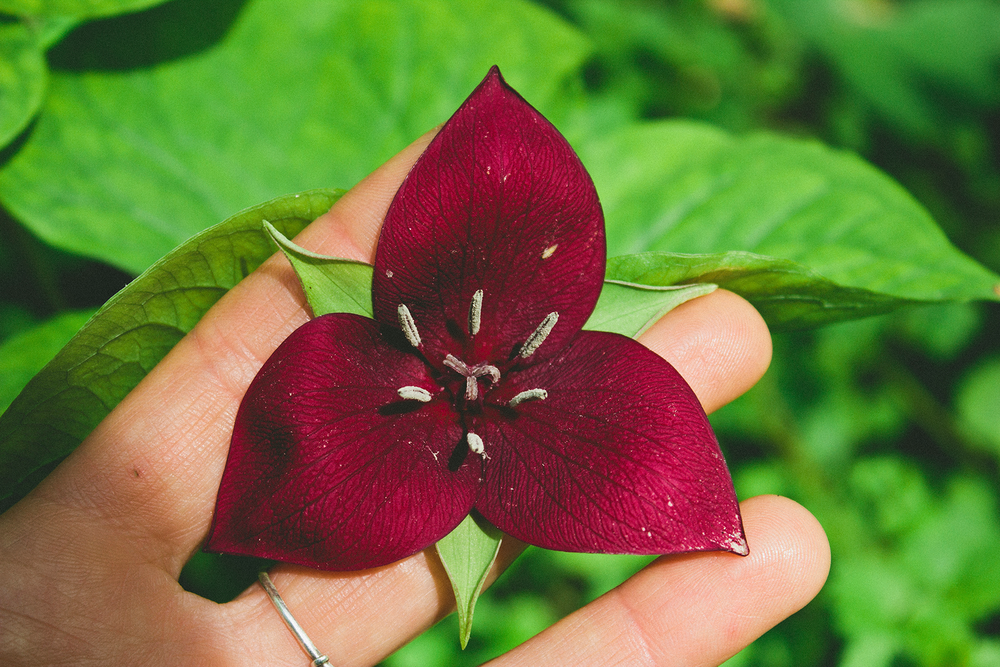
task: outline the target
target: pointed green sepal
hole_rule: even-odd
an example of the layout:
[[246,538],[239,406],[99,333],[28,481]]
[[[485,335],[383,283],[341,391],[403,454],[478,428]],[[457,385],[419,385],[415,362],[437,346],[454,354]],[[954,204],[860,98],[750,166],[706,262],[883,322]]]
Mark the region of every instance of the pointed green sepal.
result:
[[459,623],[460,644],[463,649],[467,646],[471,633],[474,609],[488,574],[496,558],[504,534],[475,512],[468,516],[448,535],[437,543],[436,549],[451,582],[455,596]]
[[595,310],[584,326],[584,329],[619,333],[634,338],[641,334],[665,314],[688,300],[711,293],[718,287],[714,284],[706,283],[660,287],[606,279]]
[[350,313],[372,317],[371,287],[373,266],[353,260],[321,255],[301,248],[283,235],[266,220],[263,225],[292,265],[301,283],[314,317],[330,313]]

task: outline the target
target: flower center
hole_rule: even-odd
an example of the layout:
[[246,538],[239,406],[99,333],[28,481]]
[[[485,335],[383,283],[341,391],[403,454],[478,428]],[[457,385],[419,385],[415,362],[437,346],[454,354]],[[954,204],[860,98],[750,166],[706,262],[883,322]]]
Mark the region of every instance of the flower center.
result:
[[[470,365],[449,352],[442,361],[443,365],[464,379],[463,404],[454,406],[460,412],[465,412],[465,406],[480,400],[480,380],[489,379],[488,388],[496,386],[502,377],[498,367],[485,361]],[[518,355],[523,359],[529,358],[544,342],[555,326],[559,317],[558,312],[550,312],[519,348]],[[422,340],[413,317],[406,304],[399,304],[397,311],[401,329],[408,342],[416,349],[422,351]],[[481,329],[483,290],[479,289],[473,295],[469,309],[468,328],[470,338],[474,338]],[[428,403],[435,397],[428,389],[416,386],[403,386],[396,392],[404,400]],[[543,388],[532,388],[519,393],[507,401],[507,407],[513,408],[526,401],[547,399],[549,393]],[[466,441],[470,451],[488,459],[482,438],[469,430],[466,434]]]
[[494,386],[500,380],[501,376],[499,369],[495,366],[482,362],[471,367],[453,355],[448,354],[442,363],[465,378],[465,401],[474,401],[478,399],[478,379],[485,376],[489,375]]

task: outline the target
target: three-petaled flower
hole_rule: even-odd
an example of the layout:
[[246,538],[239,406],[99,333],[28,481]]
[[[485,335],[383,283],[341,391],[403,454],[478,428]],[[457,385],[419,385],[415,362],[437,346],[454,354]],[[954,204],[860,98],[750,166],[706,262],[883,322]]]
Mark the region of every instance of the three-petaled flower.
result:
[[391,563],[437,542],[474,510],[508,534],[532,544],[556,550],[653,554],[701,550],[747,551],[735,492],[716,440],[694,392],[667,362],[634,340],[617,334],[582,330],[602,290],[605,262],[604,220],[596,191],[580,160],[557,130],[507,85],[495,67],[436,136],[405,179],[388,210],[377,246],[372,289],[374,319],[344,313],[313,318],[287,338],[260,370],[240,405],[207,549],[258,556],[325,569],[360,569]]

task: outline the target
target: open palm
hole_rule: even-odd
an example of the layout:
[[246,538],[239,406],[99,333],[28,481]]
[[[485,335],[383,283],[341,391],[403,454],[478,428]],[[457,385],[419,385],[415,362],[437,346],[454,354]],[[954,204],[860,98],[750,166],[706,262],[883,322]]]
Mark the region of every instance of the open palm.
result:
[[[222,606],[184,591],[176,581],[181,569],[206,536],[240,398],[266,358],[289,333],[309,318],[294,272],[281,257],[271,259],[224,297],[191,332],[36,490],[0,517],[0,665],[306,665],[307,660],[258,586]],[[741,505],[751,555],[704,553],[660,558],[624,584],[494,662],[499,665],[717,665],[810,600],[823,584],[829,567],[829,550],[823,530],[808,512],[787,498],[757,497]],[[446,576],[432,551],[374,570],[338,574],[278,565],[271,574],[288,605],[322,651],[338,666],[373,665],[451,611],[454,604]],[[770,360],[770,338],[761,317],[740,297],[721,291],[680,306],[639,338],[683,373],[708,413],[740,395],[762,375]],[[371,261],[381,220],[399,183],[429,140],[429,135],[416,142],[362,182],[298,237],[297,243],[317,252]],[[495,575],[517,555],[521,547],[508,540],[498,559]]]

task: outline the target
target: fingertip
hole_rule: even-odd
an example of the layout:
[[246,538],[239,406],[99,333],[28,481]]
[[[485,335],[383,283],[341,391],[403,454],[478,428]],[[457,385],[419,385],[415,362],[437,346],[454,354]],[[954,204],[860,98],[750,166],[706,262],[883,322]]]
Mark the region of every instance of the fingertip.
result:
[[800,504],[786,497],[769,495],[751,498],[740,504],[750,550],[745,566],[761,590],[770,590],[766,603],[781,600],[781,608],[772,609],[769,613],[777,613],[779,619],[797,611],[815,597],[824,585],[830,570],[831,556],[829,542],[824,529],[812,513]]
[[[744,557],[723,553],[694,553],[660,559],[621,588],[624,595],[633,597],[632,605],[642,597],[646,620],[638,625],[648,645],[664,657],[657,664],[698,665],[717,665],[730,657],[768,630],[803,607],[817,595],[826,580],[830,565],[829,543],[821,525],[808,510],[791,499],[774,495],[754,497],[740,504],[750,553]],[[659,592],[658,600],[649,591]]]
[[671,363],[691,385],[707,412],[711,412],[736,398],[753,386],[765,373],[770,363],[772,352],[771,337],[766,323],[754,307],[742,297],[726,290],[718,290],[710,294],[685,303],[664,316],[638,339]]
[[500,659],[496,664],[538,666],[572,664],[631,665],[646,664],[706,667],[721,664],[769,629],[804,606],[820,591],[829,570],[830,552],[825,532],[810,512],[792,500],[774,495],[751,498],[741,505],[750,553],[746,558],[723,552],[677,554],[660,558],[614,590],[561,621]]

